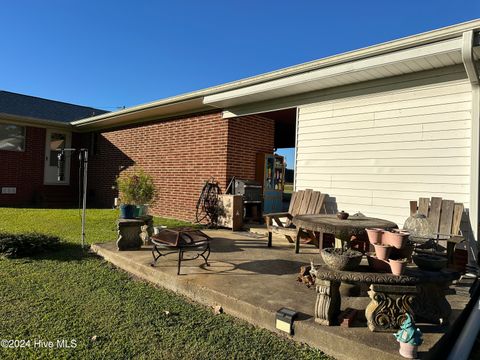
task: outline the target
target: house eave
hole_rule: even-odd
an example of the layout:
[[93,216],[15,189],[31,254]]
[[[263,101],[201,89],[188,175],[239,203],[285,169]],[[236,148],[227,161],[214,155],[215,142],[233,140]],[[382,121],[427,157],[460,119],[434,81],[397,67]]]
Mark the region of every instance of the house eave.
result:
[[41,119],[30,117],[21,116],[3,113],[0,113],[0,123],[13,123],[21,125],[34,127],[49,128],[68,129],[73,130],[74,127],[69,123],[51,120]]
[[201,97],[180,101],[169,103],[166,98],[165,101],[146,104],[130,108],[116,112],[110,113],[76,121],[71,123],[73,126],[81,131],[98,130],[131,125],[155,120],[159,120],[172,117],[189,114],[210,111],[215,108],[203,104]]

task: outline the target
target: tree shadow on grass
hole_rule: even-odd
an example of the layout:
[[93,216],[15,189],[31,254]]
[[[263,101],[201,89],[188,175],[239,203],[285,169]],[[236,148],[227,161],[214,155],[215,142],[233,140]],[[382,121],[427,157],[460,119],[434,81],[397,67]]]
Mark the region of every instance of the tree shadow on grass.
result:
[[21,260],[27,262],[43,260],[62,261],[82,261],[84,260],[97,258],[99,256],[89,251],[89,246],[84,248],[79,244],[70,243],[66,242],[62,242],[54,249],[50,249],[40,252],[36,254],[31,254],[27,256],[16,257],[10,259]]

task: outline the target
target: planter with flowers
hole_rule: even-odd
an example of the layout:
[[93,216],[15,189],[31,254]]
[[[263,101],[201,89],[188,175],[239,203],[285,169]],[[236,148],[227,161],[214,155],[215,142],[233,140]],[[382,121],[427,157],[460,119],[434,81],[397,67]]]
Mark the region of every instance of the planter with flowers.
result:
[[130,219],[147,215],[148,211],[148,204],[151,204],[156,195],[156,189],[152,177],[141,169],[137,168],[133,168],[121,173],[116,182],[120,198],[120,217],[126,219]]

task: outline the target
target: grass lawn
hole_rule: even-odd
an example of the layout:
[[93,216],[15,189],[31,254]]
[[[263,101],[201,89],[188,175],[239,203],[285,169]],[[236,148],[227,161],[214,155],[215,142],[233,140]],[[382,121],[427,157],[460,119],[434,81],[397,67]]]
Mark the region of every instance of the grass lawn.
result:
[[[0,339],[31,340],[22,348],[12,349],[0,347],[0,359],[232,359],[327,359],[321,352],[280,338],[265,330],[259,329],[225,314],[215,316],[210,310],[174,293],[131,278],[128,274],[115,268],[94,255],[82,252],[80,248],[80,215],[78,210],[57,210],[0,208],[0,232],[37,232],[59,236],[67,242],[60,251],[23,259],[0,259]],[[116,237],[116,210],[87,210],[87,239],[88,243],[113,241]],[[175,221],[155,218],[155,223],[169,226],[186,224]],[[76,344],[75,348],[57,348],[56,340],[64,340],[71,345]],[[39,348],[39,341],[54,341],[54,348]]]

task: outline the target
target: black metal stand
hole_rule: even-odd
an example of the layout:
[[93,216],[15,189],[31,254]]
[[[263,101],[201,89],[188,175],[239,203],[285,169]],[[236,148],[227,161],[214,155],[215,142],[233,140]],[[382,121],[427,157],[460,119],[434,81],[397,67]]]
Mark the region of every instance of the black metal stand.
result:
[[[172,247],[167,246],[169,245],[161,244],[161,245],[154,243],[152,250],[153,261],[151,265],[153,267],[155,266],[159,258],[178,251],[178,258],[177,275],[180,275],[181,265],[182,261],[186,261],[195,260],[201,257],[203,258],[206,266],[210,266],[208,259],[210,255],[210,244],[208,240],[205,244],[201,244],[188,246]],[[199,249],[200,247],[200,252],[197,252],[196,256],[189,258],[184,258],[184,253],[189,251],[186,249]],[[160,251],[160,247],[166,247],[171,248],[176,250],[171,251],[162,254]]]

